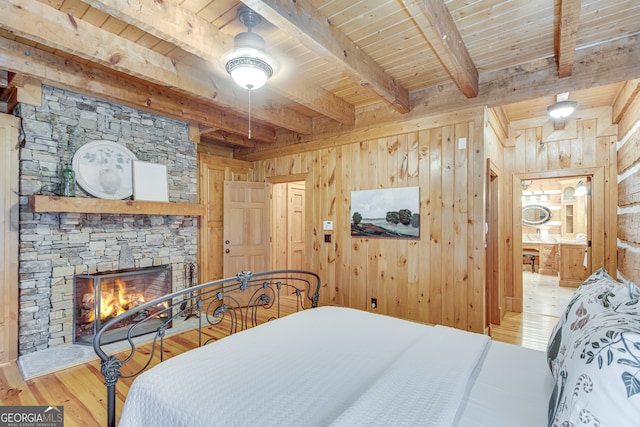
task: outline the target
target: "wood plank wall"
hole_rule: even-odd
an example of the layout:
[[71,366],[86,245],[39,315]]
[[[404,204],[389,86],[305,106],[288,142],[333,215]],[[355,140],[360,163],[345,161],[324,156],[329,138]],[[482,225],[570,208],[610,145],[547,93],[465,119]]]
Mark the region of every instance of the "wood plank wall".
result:
[[[473,120],[422,119],[410,126],[395,124],[395,129],[415,129],[410,132],[385,133],[381,127],[378,138],[349,133],[311,142],[308,152],[298,147],[277,149],[277,154],[264,153],[253,159],[256,180],[268,180],[278,176],[306,174],[308,194],[307,210],[313,213],[307,216],[309,267],[321,275],[325,291],[320,302],[370,310],[371,297],[377,299],[379,313],[482,332],[484,328],[484,298],[485,286],[484,243],[486,158],[499,173],[500,186],[499,203],[501,207],[499,228],[500,302],[502,313],[522,310],[521,276],[516,274],[515,253],[522,250],[514,236],[522,234],[518,223],[513,218],[521,194],[513,188],[514,176],[543,177],[569,170],[603,170],[605,211],[602,223],[605,230],[602,250],[605,268],[615,273],[617,266],[617,214],[616,157],[617,128],[611,121],[611,107],[582,111],[580,117],[569,121],[563,130],[555,130],[546,117],[508,124],[499,109],[478,110]],[[356,190],[409,186],[418,185],[421,190],[421,237],[418,241],[404,240],[351,238],[350,233],[350,192]],[[325,243],[321,223],[326,220],[334,221],[333,243]],[[467,138],[469,150],[457,149],[457,142],[462,136]]]
[[[410,124],[393,123],[394,131],[378,127],[378,136],[359,139],[362,133],[333,136],[325,141],[313,141],[308,152],[294,146],[289,153],[283,148],[275,155],[264,154],[262,159],[254,159],[255,180],[264,181],[280,176],[306,174],[307,192],[308,268],[318,272],[322,279],[321,304],[336,304],[404,318],[445,325],[478,332],[484,332],[484,249],[483,245],[485,156],[482,127],[485,109],[479,108],[462,121],[459,114],[443,117],[417,119]],[[421,235],[419,240],[368,238],[355,238],[350,235],[350,199],[352,191],[401,187],[420,186]],[[321,221],[333,221],[332,243],[325,243]],[[377,308],[371,308],[371,298],[377,298]],[[466,138],[466,148],[460,148],[461,138]]]
[[[511,123],[504,155],[504,172],[511,177],[521,177],[528,179],[561,176],[562,171],[603,170],[604,176],[604,188],[599,199],[593,202],[605,205],[602,223],[597,226],[604,229],[603,248],[593,248],[603,253],[603,264],[611,274],[615,274],[617,262],[616,257],[617,244],[616,239],[617,222],[616,217],[617,194],[616,175],[616,158],[617,126],[612,125],[611,107],[580,111],[577,118],[569,120],[563,130],[555,130],[552,123],[545,117]],[[514,220],[520,208],[519,199],[521,191],[513,186],[518,182],[507,178],[504,182],[504,214],[511,217],[512,225],[505,237],[508,253],[521,254],[521,224]],[[522,301],[522,278],[514,261],[506,265],[506,279],[505,297],[511,301],[510,309],[520,312]]]
[[[621,101],[630,105],[620,122],[619,136],[620,140],[618,151],[617,171],[618,193],[618,235],[619,245],[617,249],[619,275],[640,285],[640,135],[640,97],[635,89],[633,99]],[[635,85],[640,85],[636,80]]]

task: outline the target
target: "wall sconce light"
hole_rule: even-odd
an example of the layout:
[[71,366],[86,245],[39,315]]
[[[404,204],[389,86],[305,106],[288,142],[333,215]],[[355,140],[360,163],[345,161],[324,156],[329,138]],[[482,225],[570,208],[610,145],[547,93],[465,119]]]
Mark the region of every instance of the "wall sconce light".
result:
[[574,195],[574,196],[578,197],[580,196],[584,196],[588,194],[588,189],[586,184],[585,181],[581,180],[576,184],[576,189]]
[[533,180],[529,180],[529,181],[522,180],[521,183],[521,187],[523,191],[527,190],[533,183]]

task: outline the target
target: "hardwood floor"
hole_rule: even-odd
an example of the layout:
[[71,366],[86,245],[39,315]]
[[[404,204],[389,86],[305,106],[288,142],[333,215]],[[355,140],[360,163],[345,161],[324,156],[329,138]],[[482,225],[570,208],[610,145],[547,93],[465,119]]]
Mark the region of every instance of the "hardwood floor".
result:
[[[107,403],[106,388],[103,384],[104,379],[101,373],[99,359],[49,374],[26,380],[23,379],[16,363],[0,367],[0,406],[64,406],[64,415],[65,427],[89,427],[106,425],[107,415]],[[163,350],[164,360],[197,347],[198,337],[196,329],[166,338]],[[138,347],[134,359],[122,368],[122,373],[126,375],[140,369],[147,360],[152,348],[150,344]],[[118,381],[116,397],[117,418],[119,418],[124,401],[133,380],[132,378],[122,378]],[[218,339],[227,335],[230,325],[227,321],[216,327],[205,328],[203,342],[212,337]],[[296,311],[296,297],[282,297],[281,313],[292,313]],[[263,323],[276,316],[276,306],[270,310],[259,310],[258,315],[258,322]],[[160,362],[157,349],[151,366]],[[123,359],[121,352],[119,359]]]
[[[43,405],[64,406],[65,420],[65,427],[83,426],[103,426],[106,422],[106,389],[103,385],[99,362],[96,360],[85,364],[28,380],[23,380],[17,366],[13,364],[0,368],[0,405]],[[492,326],[490,333],[494,340],[545,351],[549,334],[557,321],[557,316],[525,312],[520,314],[508,313],[500,326]],[[196,342],[195,333],[191,337],[188,332],[174,338],[170,337],[165,345],[165,357],[169,357],[187,350]],[[120,379],[117,388],[117,399],[118,417],[132,381],[131,379]],[[140,356],[148,354],[150,347],[146,346]],[[536,291],[542,295],[551,294],[540,290]]]
[[548,341],[550,334],[557,322],[558,318],[556,317],[531,313],[510,313],[506,314],[502,320],[501,325],[492,325],[490,331],[491,338],[497,341],[518,345],[523,347],[537,350],[546,351]]
[[573,288],[560,287],[556,276],[547,276],[525,271],[523,275],[523,313],[506,313],[500,325],[491,325],[490,336],[496,340],[510,343],[537,350],[546,351],[548,340],[553,329],[575,291]]

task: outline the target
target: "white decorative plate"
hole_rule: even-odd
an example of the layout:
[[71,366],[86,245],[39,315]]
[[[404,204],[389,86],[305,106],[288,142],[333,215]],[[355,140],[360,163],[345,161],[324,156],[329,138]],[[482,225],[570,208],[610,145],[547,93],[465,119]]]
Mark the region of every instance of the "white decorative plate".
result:
[[124,146],[108,140],[95,140],[85,144],[77,150],[73,158],[72,165],[78,184],[86,191],[96,197],[104,199],[123,199],[129,197],[133,194],[132,183],[132,162],[138,158]]

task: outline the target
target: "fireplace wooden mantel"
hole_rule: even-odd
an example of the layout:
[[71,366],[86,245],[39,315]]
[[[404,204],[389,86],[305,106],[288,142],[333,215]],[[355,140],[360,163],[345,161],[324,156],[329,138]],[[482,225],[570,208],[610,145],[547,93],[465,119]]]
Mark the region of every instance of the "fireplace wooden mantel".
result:
[[202,204],[128,200],[111,200],[94,198],[78,197],[67,197],[47,195],[30,195],[28,201],[30,209],[34,212],[87,213],[112,214],[166,215],[201,216],[206,215],[206,206]]

